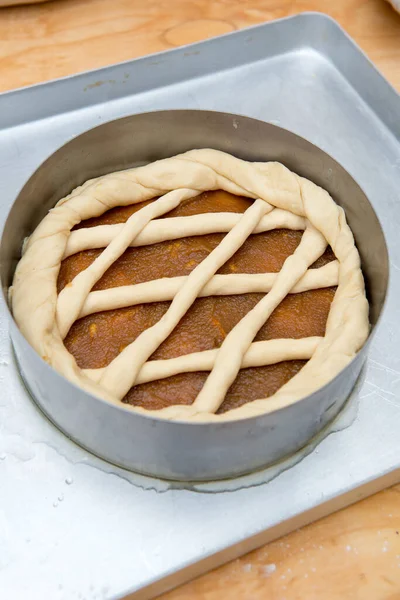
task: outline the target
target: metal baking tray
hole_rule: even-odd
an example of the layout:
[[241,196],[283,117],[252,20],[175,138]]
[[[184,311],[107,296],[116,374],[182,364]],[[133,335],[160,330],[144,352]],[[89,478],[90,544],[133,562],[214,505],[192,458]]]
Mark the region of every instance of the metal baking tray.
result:
[[0,218],[2,222],[23,183],[47,156],[72,137],[100,123],[129,114],[167,108],[201,108],[243,114],[281,125],[319,145],[345,167],[365,191],[383,224],[391,256],[392,280],[384,318],[371,348],[367,366],[346,410],[328,430],[299,455],[269,470],[226,482],[183,486],[132,474],[99,460],[71,442],[50,424],[29,399],[13,362],[4,312],[0,322],[0,556],[0,597],[40,599],[99,598],[149,598],[306,523],[400,480],[400,437],[398,433],[400,359],[396,344],[400,333],[399,308],[396,299],[399,293],[400,248],[397,241],[400,222],[397,203],[400,168],[400,102],[397,94],[337,24],[326,16],[310,13],[270,23],[183,48],[53,82],[0,95]]

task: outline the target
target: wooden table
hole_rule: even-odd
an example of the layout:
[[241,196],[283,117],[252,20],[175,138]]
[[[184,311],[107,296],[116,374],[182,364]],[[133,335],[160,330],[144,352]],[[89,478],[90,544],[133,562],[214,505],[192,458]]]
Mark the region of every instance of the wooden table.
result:
[[[400,17],[382,0],[337,0],[329,3],[318,0],[56,0],[47,4],[0,9],[0,90],[15,88],[177,46],[251,25],[308,10],[326,11],[340,23],[366,52],[392,84],[400,91]],[[400,599],[400,485],[350,507],[232,562],[165,596],[165,600],[233,598],[237,600],[280,599],[293,600],[334,599],[391,600]]]

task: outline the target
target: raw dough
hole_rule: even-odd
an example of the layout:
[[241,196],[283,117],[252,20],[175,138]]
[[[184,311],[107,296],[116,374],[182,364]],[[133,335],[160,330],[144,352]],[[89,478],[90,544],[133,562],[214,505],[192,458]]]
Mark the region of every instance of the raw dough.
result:
[[[165,377],[165,368],[178,372],[179,363],[190,363],[193,358],[181,357],[149,366],[148,359],[157,347],[165,340],[195,299],[207,289],[211,292],[218,281],[214,275],[252,233],[275,223],[286,222],[294,228],[305,229],[300,245],[285,262],[281,271],[262,285],[270,292],[229,332],[220,349],[204,359],[203,368],[212,370],[193,405],[178,405],[151,412],[154,416],[170,419],[198,421],[221,421],[255,416],[292,403],[323,386],[348,364],[366,340],[369,332],[368,309],[358,252],[343,211],[324,190],[291,172],[279,163],[250,163],[214,150],[196,150],[142,167],[108,175],[87,182],[58,203],[41,222],[26,245],[23,256],[17,267],[12,288],[12,307],[15,319],[26,338],[45,360],[68,379],[92,394],[131,410],[149,412],[120,402],[128,390],[151,370],[160,369],[160,376]],[[167,231],[176,238],[186,235],[185,228],[204,234],[215,230],[228,232],[217,248],[181,282],[170,282],[172,302],[164,317],[123,350],[106,368],[97,373],[81,370],[62,342],[75,319],[93,310],[93,303],[100,292],[91,292],[92,288],[110,266],[129,246],[150,243],[164,235],[154,218],[171,210],[181,202],[204,191],[222,189],[256,200],[243,215],[236,215],[219,228],[215,216],[198,215],[190,220],[174,219]],[[310,338],[297,346],[309,360],[303,369],[271,397],[253,401],[222,414],[214,414],[241,367],[251,359],[261,365],[259,347],[252,342],[258,330],[285,296],[296,286],[303,285],[310,277],[309,267],[325,250],[329,244],[338,260],[331,269],[337,269],[337,275],[329,273],[329,286],[336,275],[338,287],[331,307],[324,339]],[[98,258],[57,295],[57,278],[62,259],[93,241],[93,247],[106,247]],[[103,226],[88,230],[70,231],[80,221],[100,215],[110,208],[139,202],[160,197],[131,216],[123,226]],[[293,340],[272,340],[265,352],[265,365],[276,357],[283,361],[297,355]],[[113,288],[99,299],[110,307],[121,306],[121,292]],[[165,295],[164,280],[151,281],[151,294]],[[240,285],[239,275],[227,285]],[[130,298],[136,290],[125,290]],[[83,232],[88,232],[88,243]]]

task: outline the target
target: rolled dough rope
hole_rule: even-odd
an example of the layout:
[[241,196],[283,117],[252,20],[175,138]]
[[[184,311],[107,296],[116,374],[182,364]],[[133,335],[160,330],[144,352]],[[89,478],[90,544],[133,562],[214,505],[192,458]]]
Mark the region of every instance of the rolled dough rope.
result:
[[[138,304],[172,300],[186,280],[187,276],[164,278],[143,283],[128,285],[91,292],[84,303],[79,318],[98,312],[133,306]],[[266,293],[270,291],[277,277],[277,273],[263,273],[259,274],[238,274],[216,275],[208,282],[200,292],[198,297],[233,295],[262,292]],[[322,267],[308,270],[289,293],[296,293],[333,286],[337,286],[339,265],[338,261],[332,261]]]
[[170,192],[135,213],[128,219],[119,233],[89,267],[77,275],[61,292],[58,297],[56,314],[60,335],[65,338],[70,328],[80,313],[84,302],[91,289],[107,270],[125,251],[132,241],[142,230],[150,220],[171,210],[177,206],[184,200],[199,194],[197,191],[188,189],[178,189]]
[[220,267],[240,248],[259,222],[263,215],[272,210],[271,206],[263,200],[256,200],[245,212],[237,225],[225,236],[221,242],[190,274],[184,284],[179,290],[167,311],[158,323],[144,331],[107,366],[101,378],[100,383],[106,390],[111,390],[118,398],[122,399],[133,385],[140,370],[144,363],[173,330],[195,300],[202,289]]
[[[297,339],[290,338],[253,342],[243,357],[242,368],[259,367],[290,360],[306,360],[310,358],[323,338],[319,337],[309,337]],[[218,348],[206,351],[193,353],[170,359],[147,361],[140,370],[137,376],[136,385],[170,377],[176,374],[203,371],[212,371],[218,352]],[[94,381],[99,382],[105,369],[87,369],[83,372]]]
[[286,296],[292,288],[306,272],[309,266],[322,255],[327,246],[326,240],[317,230],[310,226],[304,232],[301,242],[292,255],[286,259],[281,270],[277,276],[270,292],[250,311],[239,322],[228,334],[220,348],[212,370],[194,403],[194,407],[200,411],[211,412],[215,413],[221,405],[228,390],[240,370],[244,355],[248,350],[255,336],[274,310]]
[[[203,235],[213,233],[224,233],[229,231],[240,221],[241,213],[206,213],[191,216],[160,219],[149,223],[145,227],[132,241],[130,246],[142,246],[185,237]],[[83,250],[105,248],[122,230],[125,224],[115,224],[113,225],[103,225],[72,231],[68,239],[63,259]],[[304,230],[306,226],[305,219],[284,210],[274,209],[271,213],[263,217],[253,233],[260,233],[280,228],[295,230]]]

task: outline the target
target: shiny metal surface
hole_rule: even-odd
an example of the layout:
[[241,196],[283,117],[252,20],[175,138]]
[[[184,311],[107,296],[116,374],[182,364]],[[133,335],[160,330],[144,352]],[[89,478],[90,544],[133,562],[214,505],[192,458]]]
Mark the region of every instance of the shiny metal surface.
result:
[[[21,191],[6,222],[0,248],[1,278],[5,286],[12,281],[13,267],[25,237],[30,234],[47,211],[58,200],[88,179],[131,166],[175,155],[194,148],[213,148],[223,150],[248,160],[259,161],[277,160],[327,189],[344,208],[358,244],[367,281],[373,327],[382,309],[388,282],[388,259],[384,236],[373,209],[358,185],[338,163],[318,148],[300,137],[279,127],[246,117],[216,112],[190,110],[186,111],[165,111],[136,115],[101,125],[75,138],[60,149],[42,164]],[[117,465],[148,475],[175,480],[201,481],[232,477],[264,467],[299,449],[337,414],[352,389],[366,356],[366,346],[344,371],[324,388],[302,401],[270,414],[235,422],[200,424],[171,422],[143,415],[94,399],[53,371],[27,344],[12,322],[11,336],[23,378],[36,401],[49,418],[72,439],[96,454]]]
[[[336,158],[363,188],[383,224],[391,255],[392,281],[384,319],[371,346],[365,379],[358,394],[360,400],[358,416],[349,428],[329,436],[304,460],[268,483],[232,492],[205,494],[133,474],[110,465],[80,449],[51,425],[29,400],[12,362],[4,310],[1,317],[0,376],[2,384],[0,403],[0,537],[0,596],[65,599],[81,595],[85,598],[115,598],[137,591],[137,597],[149,597],[281,534],[399,479],[400,441],[398,433],[400,357],[396,345],[400,333],[398,304],[400,259],[398,202],[400,103],[397,95],[333,21],[320,15],[303,15],[152,57],[26,90],[0,95],[0,192],[0,217],[3,221],[20,187],[45,158],[73,136],[104,121],[134,113],[160,109],[199,108],[241,113],[280,125],[308,138]],[[14,332],[20,355],[34,372],[26,374],[41,396],[40,381],[27,343]],[[82,431],[92,426],[69,397],[63,412],[72,412]],[[364,252],[375,253],[373,240]]]

